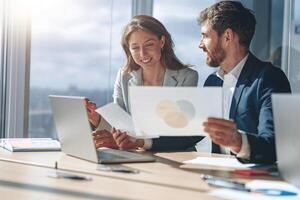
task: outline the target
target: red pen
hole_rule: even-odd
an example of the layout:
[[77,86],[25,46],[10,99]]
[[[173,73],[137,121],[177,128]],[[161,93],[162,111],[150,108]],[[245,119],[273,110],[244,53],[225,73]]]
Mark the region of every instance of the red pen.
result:
[[248,169],[237,169],[233,172],[236,174],[247,176],[264,176],[269,175],[269,174],[268,170],[264,170]]

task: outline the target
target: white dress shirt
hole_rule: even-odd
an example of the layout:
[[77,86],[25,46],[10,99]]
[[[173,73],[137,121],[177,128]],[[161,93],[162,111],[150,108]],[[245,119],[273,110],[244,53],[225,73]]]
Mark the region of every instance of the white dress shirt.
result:
[[[236,85],[242,70],[245,64],[248,57],[248,53],[231,71],[226,74],[222,68],[220,68],[216,75],[221,79],[223,80],[223,87],[222,85],[223,93],[223,118],[225,119],[229,119],[231,104]],[[236,154],[237,154],[237,157],[248,159],[250,156],[250,148],[246,134],[242,131],[239,130],[239,133],[241,133],[242,139],[242,146],[240,151],[238,152],[234,152],[228,148],[226,147],[222,147],[221,145],[221,153],[226,154],[230,154],[230,150],[231,151]]]

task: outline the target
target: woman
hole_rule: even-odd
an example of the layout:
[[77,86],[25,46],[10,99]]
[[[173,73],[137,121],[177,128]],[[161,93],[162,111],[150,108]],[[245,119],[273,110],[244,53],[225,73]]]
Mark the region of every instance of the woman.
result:
[[[129,86],[172,86],[176,87],[187,86],[196,86],[198,81],[198,73],[182,63],[176,56],[173,49],[173,42],[170,35],[166,29],[159,21],[152,17],[143,15],[139,15],[132,18],[128,25],[125,28],[122,38],[122,45],[127,57],[127,62],[124,67],[120,69],[114,87],[114,102],[118,103],[126,112],[130,113],[130,104],[128,98],[128,90]],[[163,137],[151,140],[135,139],[117,130],[113,129],[112,134],[107,131],[97,131],[94,135],[94,140],[97,148],[102,147],[129,149],[144,148],[154,150],[184,150],[196,144],[202,137]],[[87,101],[87,107],[90,121],[96,128],[101,120],[100,116],[94,111],[96,107],[92,102]]]

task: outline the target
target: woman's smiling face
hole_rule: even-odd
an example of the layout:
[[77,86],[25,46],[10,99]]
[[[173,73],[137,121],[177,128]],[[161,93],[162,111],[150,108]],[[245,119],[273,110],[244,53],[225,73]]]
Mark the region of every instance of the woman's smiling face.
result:
[[163,48],[165,39],[162,35],[162,38],[159,38],[154,34],[139,29],[136,31],[132,32],[130,36],[129,37],[128,43],[130,52],[134,60],[137,64],[143,68],[153,67],[154,66],[158,65],[162,65],[160,60],[161,58],[161,48]]

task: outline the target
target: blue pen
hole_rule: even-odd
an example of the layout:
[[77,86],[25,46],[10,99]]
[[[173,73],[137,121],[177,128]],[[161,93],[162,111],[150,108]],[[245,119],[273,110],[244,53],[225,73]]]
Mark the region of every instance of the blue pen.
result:
[[273,189],[256,189],[258,190],[253,190],[253,192],[257,192],[265,195],[272,196],[296,196],[297,194],[296,192],[286,191],[287,190]]
[[202,175],[202,180],[211,185],[214,186],[231,189],[247,192],[254,192],[270,196],[294,196],[299,195],[295,192],[287,191],[286,190],[274,189],[261,189],[251,190],[251,189],[246,187],[245,183],[243,183],[235,181],[225,178],[208,175]]

